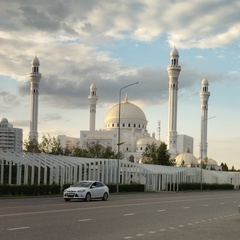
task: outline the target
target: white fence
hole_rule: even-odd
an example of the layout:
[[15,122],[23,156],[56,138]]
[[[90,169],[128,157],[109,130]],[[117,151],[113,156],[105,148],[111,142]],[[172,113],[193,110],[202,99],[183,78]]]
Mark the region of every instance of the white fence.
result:
[[82,180],[96,180],[104,182],[105,184],[124,183],[142,183],[146,185],[146,190],[161,191],[178,191],[178,183],[199,183],[201,180],[201,172],[202,174],[202,183],[232,183],[237,189],[240,184],[240,172],[222,172],[218,171],[202,170],[198,168],[192,168],[172,167],[157,165],[130,163],[132,162],[121,160],[119,161],[120,167],[120,177],[119,182],[117,179],[118,160],[114,159],[96,159],[73,157],[46,154],[6,152],[0,150],[0,184],[18,185],[27,184],[58,184],[62,186],[65,184],[73,183]]

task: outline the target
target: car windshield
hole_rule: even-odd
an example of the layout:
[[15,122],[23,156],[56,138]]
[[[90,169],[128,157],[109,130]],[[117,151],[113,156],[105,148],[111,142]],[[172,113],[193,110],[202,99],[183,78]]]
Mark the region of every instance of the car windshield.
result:
[[78,182],[74,184],[73,187],[85,187],[85,188],[89,187],[92,183],[93,182]]

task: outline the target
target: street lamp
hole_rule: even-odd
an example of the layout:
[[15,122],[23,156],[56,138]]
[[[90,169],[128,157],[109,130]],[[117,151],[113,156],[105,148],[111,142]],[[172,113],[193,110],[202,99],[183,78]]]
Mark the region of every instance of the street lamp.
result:
[[117,147],[118,145],[117,150],[118,154],[117,171],[117,193],[119,192],[119,188],[120,174],[120,145],[124,144],[124,142],[120,142],[120,126],[121,110],[121,94],[122,90],[131,86],[134,85],[138,84],[138,82],[136,82],[125,86],[121,88],[120,87],[119,94],[119,105],[118,122],[118,140]]
[[201,184],[200,188],[202,192],[202,188],[203,182],[202,184],[203,176],[203,171],[202,173],[203,167],[203,134],[204,136],[206,135],[202,132],[206,129],[204,129],[204,125],[205,121],[208,121],[209,119],[216,118],[216,116],[212,116],[214,117],[206,118],[207,119],[202,119],[201,130],[201,138],[200,149],[200,153],[201,169]]

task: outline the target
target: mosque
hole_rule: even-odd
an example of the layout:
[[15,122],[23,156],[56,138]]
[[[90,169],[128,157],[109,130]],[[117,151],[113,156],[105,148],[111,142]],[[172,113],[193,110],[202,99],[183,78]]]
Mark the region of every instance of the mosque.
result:
[[[123,102],[119,102],[109,109],[104,120],[104,126],[102,130],[95,130],[97,100],[98,100],[96,83],[92,83],[90,87],[90,92],[88,97],[90,113],[89,120],[89,130],[80,131],[80,137],[79,142],[81,149],[88,143],[93,142],[97,142],[104,147],[110,146],[116,153],[118,149],[123,153],[125,159],[136,163],[141,162],[142,154],[145,149],[147,144],[155,143],[160,146],[160,141],[156,139],[155,134],[149,135],[147,128],[148,121],[142,109],[137,106],[130,101],[127,95]],[[177,115],[178,93],[178,80],[181,69],[179,62],[179,54],[175,46],[170,53],[170,63],[167,68],[169,79],[169,96],[168,129],[168,135],[167,146],[172,159],[176,159],[176,166],[180,167],[183,166],[199,167],[202,158],[207,169],[220,169],[216,161],[208,157],[207,152],[207,127],[208,101],[210,94],[208,90],[208,81],[205,77],[202,82],[202,90],[200,91],[201,105],[201,131],[200,154],[199,160],[193,154],[193,138],[186,135],[179,135],[177,132]],[[30,131],[29,135],[31,140],[37,140],[38,96],[38,90],[41,77],[39,70],[40,63],[36,56],[32,62],[32,71],[29,76],[31,85],[30,96],[31,103],[30,114]],[[66,147],[66,143],[74,139],[61,134],[59,137],[63,147]]]

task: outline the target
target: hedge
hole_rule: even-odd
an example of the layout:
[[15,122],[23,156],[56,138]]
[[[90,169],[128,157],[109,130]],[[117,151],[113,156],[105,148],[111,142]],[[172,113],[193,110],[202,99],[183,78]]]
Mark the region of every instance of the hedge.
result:
[[[230,184],[214,184],[202,183],[202,190],[232,190],[234,189],[234,185]],[[178,186],[178,190],[180,191],[197,190],[201,190],[201,183],[180,183]]]
[[61,193],[61,189],[59,185],[54,185],[56,184],[52,185],[0,185],[0,196],[7,196],[11,195],[14,196],[31,196],[44,195],[59,194]]

